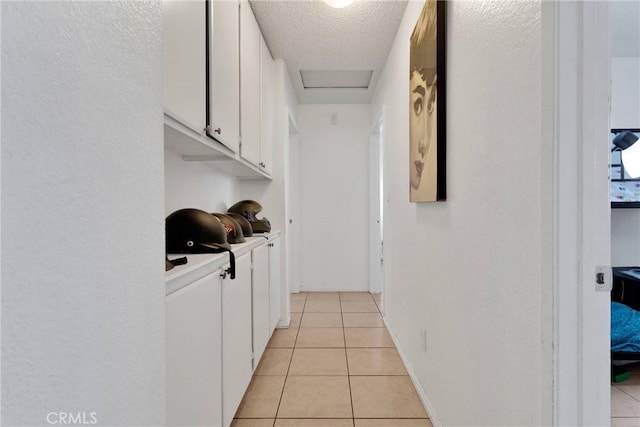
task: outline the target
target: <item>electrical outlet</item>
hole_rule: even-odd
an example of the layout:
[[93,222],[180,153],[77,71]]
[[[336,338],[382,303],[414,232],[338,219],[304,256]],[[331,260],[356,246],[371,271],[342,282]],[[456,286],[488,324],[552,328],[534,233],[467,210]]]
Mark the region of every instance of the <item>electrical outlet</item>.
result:
[[420,329],[421,345],[422,352],[426,353],[427,351],[427,331],[424,327]]
[[595,290],[599,292],[610,292],[612,289],[612,270],[611,266],[596,266],[595,277]]

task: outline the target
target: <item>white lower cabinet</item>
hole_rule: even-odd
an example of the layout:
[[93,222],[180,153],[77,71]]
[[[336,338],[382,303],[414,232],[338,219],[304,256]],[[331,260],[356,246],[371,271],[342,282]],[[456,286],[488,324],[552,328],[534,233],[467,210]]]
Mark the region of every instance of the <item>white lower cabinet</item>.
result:
[[220,426],[222,421],[222,400],[221,377],[222,354],[220,345],[221,341],[221,286],[220,269],[198,280],[186,287],[166,297],[167,378],[167,425],[172,426],[199,425],[197,426]]
[[219,268],[226,259],[211,267],[214,271],[168,295],[166,299],[167,357],[167,425],[172,426],[189,426],[229,427],[274,329],[280,318],[280,255],[279,238],[272,238],[268,242],[260,237],[260,243],[255,243],[236,258],[235,279],[231,279],[228,269],[228,263]]
[[286,311],[286,304],[281,304],[281,264],[280,241],[280,237],[275,237],[268,243],[269,261],[269,294],[270,316],[269,315],[270,334],[271,334],[279,322],[281,318],[285,320],[288,318],[288,313],[281,313],[284,307]]
[[270,319],[270,296],[269,273],[269,255],[267,245],[262,245],[252,250],[253,264],[253,276],[252,280],[253,292],[253,320],[254,368],[255,369],[271,336]]
[[222,362],[223,370],[222,374],[223,394],[223,426],[229,426],[251,379],[253,367],[252,362],[252,325],[251,282],[251,255],[248,253],[236,258],[236,276],[233,281],[228,275],[222,281]]

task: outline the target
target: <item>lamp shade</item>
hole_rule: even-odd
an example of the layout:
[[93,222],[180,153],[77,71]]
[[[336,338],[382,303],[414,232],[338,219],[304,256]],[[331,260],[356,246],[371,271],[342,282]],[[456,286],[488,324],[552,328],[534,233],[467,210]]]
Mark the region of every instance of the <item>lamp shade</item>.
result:
[[614,137],[613,142],[614,145],[622,150],[625,150],[632,146],[639,138],[633,133],[629,131],[624,131],[619,133]]
[[639,138],[633,132],[625,131],[617,134],[612,143],[621,150],[621,157],[624,169],[629,176],[633,178],[637,178],[640,177],[640,144],[635,144]]

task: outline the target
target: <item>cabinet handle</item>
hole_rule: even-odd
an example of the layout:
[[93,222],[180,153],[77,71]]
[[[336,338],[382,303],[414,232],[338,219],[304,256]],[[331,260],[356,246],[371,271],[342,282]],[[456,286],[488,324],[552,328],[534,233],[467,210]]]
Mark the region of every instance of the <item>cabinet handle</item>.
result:
[[231,271],[230,267],[222,271],[220,275],[221,278],[224,279],[229,275]]
[[274,247],[274,244],[272,243],[268,243],[268,245],[266,246],[270,247]]
[[[207,126],[204,130],[210,134],[212,133],[212,128],[211,126]],[[215,129],[214,128],[213,133],[217,133],[219,136],[221,133],[221,128],[219,127]]]
[[264,162],[260,162],[259,165],[260,167],[264,168],[265,166]]

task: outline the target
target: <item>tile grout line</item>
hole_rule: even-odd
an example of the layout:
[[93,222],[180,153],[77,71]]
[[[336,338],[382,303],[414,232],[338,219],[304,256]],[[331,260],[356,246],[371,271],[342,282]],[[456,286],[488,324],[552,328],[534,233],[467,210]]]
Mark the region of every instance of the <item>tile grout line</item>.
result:
[[[297,339],[302,328],[302,319],[304,315],[306,307],[306,302],[308,302],[308,293],[304,299],[303,308],[301,315],[300,323],[298,326],[292,349],[291,354],[284,377],[284,381],[273,422],[273,427],[277,424],[277,420],[287,418],[278,418],[279,410],[283,401],[284,390],[289,378],[295,351],[307,347],[298,347]],[[338,294],[341,309],[340,316],[342,322],[343,342],[344,355],[346,364],[352,416],[351,418],[352,424],[355,427],[355,410],[353,404],[353,399],[352,386],[350,381],[352,376],[358,375],[351,375],[346,343],[346,328],[344,324],[344,311],[342,311],[342,299],[341,294]],[[356,349],[387,349],[392,348],[397,351],[395,344],[391,347],[381,347],[377,346],[369,347],[353,347]],[[407,374],[401,375],[393,375],[381,374],[379,375],[364,375],[367,376],[408,376]],[[310,347],[307,349],[334,348],[332,347]],[[334,375],[311,375],[317,377],[329,376],[333,377]],[[381,328],[363,327],[359,328],[372,329],[379,329]],[[632,417],[615,417],[618,418],[634,418]],[[379,309],[376,304],[377,311],[381,315]],[[385,416],[378,419],[387,419]],[[328,420],[334,417],[327,417]],[[381,329],[386,329],[384,325]]]
[[341,307],[342,329],[345,355],[345,359],[347,367],[347,377],[349,388],[350,401],[351,407],[352,417],[351,421],[353,426],[355,426],[355,416],[353,404],[353,397],[351,383],[351,377],[349,367],[349,363],[346,344],[346,336],[344,324],[344,313],[342,310],[342,299],[340,293],[339,296]]
[[623,390],[620,391],[624,392],[627,396],[631,397],[631,398],[639,403],[640,403],[640,399],[639,401],[635,396],[633,396]]
[[[625,394],[634,400],[640,402],[640,400],[635,397],[636,396],[631,395],[624,390],[625,389],[622,389],[617,386],[612,385],[613,388],[615,388],[621,392]],[[626,386],[629,387],[633,387],[631,386]]]
[[[277,422],[278,416],[279,411],[284,393],[284,391],[289,375],[289,373],[296,347],[298,334],[299,334],[302,320],[302,314],[301,316],[300,323],[297,328],[298,332],[296,334],[296,338],[294,342],[292,350],[291,357],[288,364],[283,385],[278,404],[274,417],[274,427],[276,422]],[[304,312],[304,308],[306,304],[306,300],[308,295],[305,295],[305,301],[303,305],[303,314]]]

